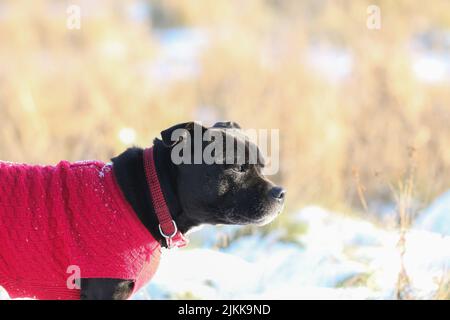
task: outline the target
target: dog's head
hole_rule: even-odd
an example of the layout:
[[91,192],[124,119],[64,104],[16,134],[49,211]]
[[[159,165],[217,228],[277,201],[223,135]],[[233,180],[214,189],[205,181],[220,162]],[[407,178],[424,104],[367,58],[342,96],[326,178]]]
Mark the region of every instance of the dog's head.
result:
[[[184,212],[193,222],[213,224],[236,224],[240,225],[251,224],[263,225],[273,220],[282,210],[284,203],[285,192],[283,188],[276,186],[262,174],[264,160],[261,153],[256,145],[248,140],[237,123],[225,122],[216,123],[212,128],[206,128],[196,123],[192,122],[174,126],[162,132],[162,143],[170,150],[176,173],[177,194]],[[208,159],[208,155],[212,156],[214,160]],[[222,145],[218,142],[222,138]]]

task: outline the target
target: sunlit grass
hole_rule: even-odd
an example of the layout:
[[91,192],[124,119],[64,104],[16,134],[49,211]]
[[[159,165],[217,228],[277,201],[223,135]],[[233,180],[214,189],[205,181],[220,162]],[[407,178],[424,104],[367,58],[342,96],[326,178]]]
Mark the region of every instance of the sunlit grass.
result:
[[[150,1],[160,12],[171,12],[161,24],[153,16],[153,30],[149,21],[130,21],[125,9],[132,1],[117,2],[113,5],[85,6],[81,30],[69,30],[65,28],[66,7],[51,1],[36,1],[32,4],[6,0],[2,6],[5,10],[0,19],[0,44],[0,158],[11,161],[53,163],[61,159],[76,160],[90,158],[107,160],[131,144],[148,145],[161,130],[178,122],[196,119],[208,112],[218,119],[232,119],[247,128],[280,129],[281,164],[279,174],[272,179],[288,188],[287,212],[312,202],[345,211],[367,212],[373,201],[395,202],[388,186],[402,178],[408,167],[410,149],[416,152],[415,187],[417,201],[425,203],[450,186],[450,126],[449,92],[447,83],[425,84],[416,79],[409,58],[410,42],[414,35],[431,30],[434,26],[444,29],[450,25],[448,2],[438,0],[431,7],[421,3],[380,1],[383,12],[383,29],[370,33],[365,27],[366,3],[360,1],[349,8],[342,2],[327,2],[316,8],[315,1],[282,1],[277,4],[267,1],[249,1],[239,6],[227,1],[219,1],[205,7],[204,2]],[[151,71],[162,47],[155,34],[157,27],[162,27],[194,27],[204,29],[208,35],[208,44],[199,57],[199,75],[166,83],[153,78]],[[353,66],[350,74],[337,82],[331,82],[306,63],[311,43],[324,43],[351,53]],[[360,202],[362,190],[367,198],[367,203]],[[355,171],[359,180],[355,185]]]

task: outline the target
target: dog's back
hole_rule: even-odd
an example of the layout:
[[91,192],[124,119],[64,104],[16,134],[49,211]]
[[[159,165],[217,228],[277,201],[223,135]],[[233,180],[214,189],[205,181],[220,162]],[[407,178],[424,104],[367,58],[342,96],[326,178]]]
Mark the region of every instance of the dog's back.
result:
[[81,277],[136,279],[150,258],[147,252],[153,252],[158,245],[142,225],[125,201],[115,182],[111,167],[99,162],[68,163],[62,162],[56,166],[33,166],[0,162],[0,285],[4,287],[12,297],[35,297],[43,299],[79,298],[79,290],[69,290],[67,283],[68,273],[70,265],[80,269]]

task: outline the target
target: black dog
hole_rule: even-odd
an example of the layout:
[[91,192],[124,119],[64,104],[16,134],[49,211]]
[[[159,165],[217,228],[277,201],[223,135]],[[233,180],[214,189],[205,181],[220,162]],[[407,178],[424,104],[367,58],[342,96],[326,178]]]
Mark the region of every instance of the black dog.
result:
[[[181,233],[185,233],[197,226],[204,224],[235,224],[239,225],[254,224],[260,225],[270,222],[283,208],[285,191],[275,185],[262,175],[263,159],[259,153],[257,163],[241,163],[234,158],[233,164],[206,163],[194,164],[183,163],[174,165],[171,157],[173,149],[181,143],[187,143],[181,139],[174,142],[171,138],[176,129],[184,129],[192,137],[198,123],[183,123],[161,132],[162,140],[155,139],[153,147],[155,151],[154,162],[162,192],[173,219]],[[166,246],[166,239],[163,237],[152,200],[144,163],[144,150],[139,148],[130,148],[120,155],[112,159],[112,170],[122,193],[144,226],[162,246]],[[85,278],[81,276],[81,299],[128,299],[133,292],[134,282],[127,279],[95,278]],[[257,148],[245,139],[243,135],[239,134],[240,128],[237,124],[230,122],[220,122],[210,128],[224,137],[230,138],[248,154],[253,147]],[[209,143],[203,141],[201,146],[203,150]],[[201,127],[202,133],[208,129]],[[227,154],[225,146],[222,154]],[[193,147],[187,150],[195,151]]]

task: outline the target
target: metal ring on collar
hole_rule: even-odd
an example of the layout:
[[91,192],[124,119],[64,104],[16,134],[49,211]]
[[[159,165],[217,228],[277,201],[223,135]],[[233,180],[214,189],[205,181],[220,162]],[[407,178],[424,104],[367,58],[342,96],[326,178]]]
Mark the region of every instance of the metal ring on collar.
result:
[[163,231],[161,227],[161,224],[158,225],[160,233],[164,238],[169,239],[173,238],[177,233],[178,231],[177,226],[174,220],[172,220],[172,223],[174,227],[174,232],[170,235],[166,235]]

